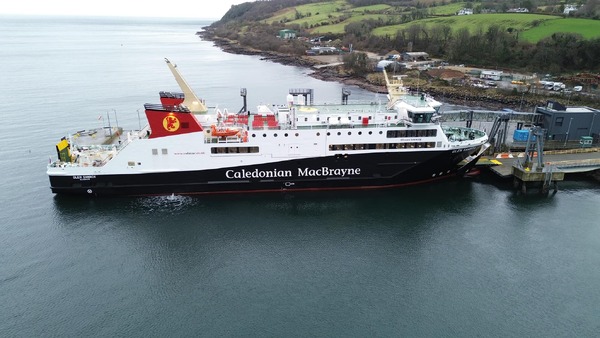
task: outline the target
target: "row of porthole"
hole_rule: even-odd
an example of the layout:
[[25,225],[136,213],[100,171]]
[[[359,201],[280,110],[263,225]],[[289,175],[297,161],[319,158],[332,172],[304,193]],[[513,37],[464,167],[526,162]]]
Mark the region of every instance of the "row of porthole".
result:
[[[285,132],[284,137],[288,137],[289,135],[290,134],[286,133]],[[255,138],[256,136],[256,134],[252,134],[251,137]],[[274,133],[273,136],[276,137],[279,135],[276,133]],[[295,136],[298,137],[299,135],[299,133],[295,133]],[[264,134],[261,136],[266,137],[267,137],[267,134]],[[319,134],[321,133],[317,133],[317,136],[321,135]]]
[[[321,135],[320,131],[319,133],[318,131],[316,134],[317,137]],[[286,133],[285,132],[284,137],[288,137],[289,135],[290,134]],[[327,136],[331,136],[331,132],[327,132]],[[341,136],[341,132],[337,132],[337,136]],[[276,133],[273,134],[274,137],[278,137],[278,134]],[[362,135],[362,131],[360,131],[356,134],[361,135]],[[348,134],[349,136],[353,134],[349,130]],[[254,138],[256,137],[256,134],[254,134],[250,135]],[[371,134],[374,132],[370,131],[368,133],[369,135],[373,135]],[[263,134],[262,136],[267,138],[267,134]],[[383,131],[379,131],[379,134],[382,135],[383,133]],[[299,133],[295,133],[295,136],[298,137],[299,135]]]
[[[442,172],[440,172],[440,173],[436,175],[436,173],[434,173],[433,172],[432,177],[441,176],[445,174]],[[450,170],[449,170],[445,173],[448,174],[450,173]]]
[[[358,135],[362,135],[362,131],[360,131],[359,130]],[[341,136],[341,132],[337,132],[337,135],[340,136]],[[370,131],[368,133],[369,135],[373,135],[371,134],[374,132]],[[352,131],[351,133],[349,130],[348,135],[352,135]],[[379,131],[380,136],[382,133],[383,135],[383,131]],[[331,135],[329,131],[327,134],[327,136],[330,136]]]

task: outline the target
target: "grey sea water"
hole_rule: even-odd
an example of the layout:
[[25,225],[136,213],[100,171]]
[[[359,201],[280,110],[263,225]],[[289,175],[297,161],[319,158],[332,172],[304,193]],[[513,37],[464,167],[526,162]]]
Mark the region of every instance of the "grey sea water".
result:
[[[266,62],[257,57],[226,54],[194,35],[206,23],[191,20],[29,17],[0,17],[0,142],[2,149],[0,159],[0,337],[169,336],[299,336],[414,337],[418,336],[597,337],[600,332],[600,189],[598,184],[581,179],[562,183],[558,193],[545,196],[524,196],[511,190],[509,184],[487,176],[391,190],[369,191],[188,197],[180,196],[98,199],[67,198],[51,195],[44,169],[57,141],[69,132],[99,126],[98,115],[109,116],[125,128],[137,128],[143,103],[157,103],[159,90],[178,90],[163,60],[166,56],[176,63],[189,83],[210,105],[237,111],[241,106],[240,88],[247,88],[249,105],[283,102],[289,88],[314,88],[318,102],[339,100],[342,85],[315,80],[307,75],[308,70]],[[354,87],[351,97],[376,101],[383,99]]]

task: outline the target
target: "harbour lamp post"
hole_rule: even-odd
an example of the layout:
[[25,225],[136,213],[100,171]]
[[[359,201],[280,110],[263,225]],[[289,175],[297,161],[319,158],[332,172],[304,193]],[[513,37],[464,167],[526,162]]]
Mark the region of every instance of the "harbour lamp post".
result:
[[119,126],[118,122],[117,113],[116,109],[113,108],[112,110],[113,110],[115,118],[116,127],[118,128]]
[[139,126],[139,131],[141,131],[142,130],[141,125],[140,113],[140,109],[137,109],[138,122]]
[[569,124],[565,139],[564,146],[566,146],[568,139],[571,125],[573,118],[570,118]]
[[526,90],[523,90],[520,102],[519,111],[522,111],[522,107],[525,91]]
[[112,130],[111,126],[110,117],[109,111],[107,111],[107,118],[108,122],[109,134],[111,138],[112,136]]

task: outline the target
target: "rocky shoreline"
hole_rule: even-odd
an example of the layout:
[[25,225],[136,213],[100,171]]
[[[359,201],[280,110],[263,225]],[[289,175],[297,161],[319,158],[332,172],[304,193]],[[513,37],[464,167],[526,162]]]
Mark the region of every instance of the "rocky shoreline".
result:
[[[374,93],[387,93],[386,86],[370,83],[363,77],[352,76],[343,74],[335,67],[314,68],[322,63],[308,56],[299,56],[259,50],[240,46],[237,42],[222,38],[216,37],[209,31],[202,31],[197,34],[207,41],[211,41],[219,48],[228,53],[246,55],[259,55],[261,59],[282,64],[310,68],[314,71],[309,76],[322,80],[341,83],[356,86]],[[498,110],[506,108],[523,111],[531,111],[537,106],[543,106],[548,98],[530,95],[525,98],[521,95],[505,95],[496,91],[490,92],[480,90],[469,87],[455,87],[427,85],[421,89],[442,102],[454,105],[474,107],[482,109]]]
[[376,93],[387,93],[387,87],[370,83],[361,77],[355,77],[347,75],[341,75],[337,70],[328,67],[317,69],[313,67],[323,64],[312,57],[304,56],[299,56],[279,53],[275,52],[258,50],[241,46],[234,41],[213,36],[205,31],[197,33],[205,40],[212,41],[215,45],[225,52],[234,54],[247,55],[254,55],[261,56],[262,60],[274,62],[281,64],[309,68],[314,71],[309,76],[325,81],[337,82],[349,85],[354,85],[366,90]]

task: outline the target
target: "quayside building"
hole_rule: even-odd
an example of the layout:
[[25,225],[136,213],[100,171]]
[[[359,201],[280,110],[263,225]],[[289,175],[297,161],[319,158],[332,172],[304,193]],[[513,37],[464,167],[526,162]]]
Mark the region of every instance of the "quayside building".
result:
[[547,130],[547,136],[548,140],[561,141],[579,141],[583,137],[592,137],[594,144],[598,143],[600,138],[600,110],[584,106],[565,106],[558,102],[554,101],[548,101],[545,107],[536,107],[535,112],[542,115],[539,121],[539,126]]

